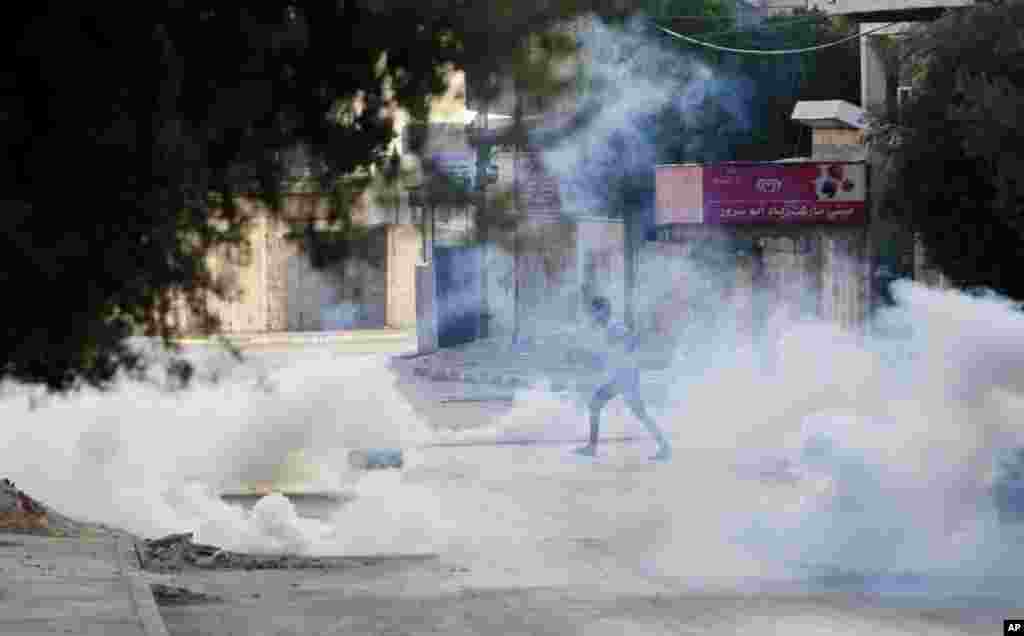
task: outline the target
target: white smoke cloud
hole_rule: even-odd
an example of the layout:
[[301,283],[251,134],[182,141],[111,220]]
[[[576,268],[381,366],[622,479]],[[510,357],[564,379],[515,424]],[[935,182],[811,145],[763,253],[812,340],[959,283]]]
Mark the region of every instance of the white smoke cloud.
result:
[[[1024,445],[1024,395],[1019,387],[1024,319],[1010,303],[903,284],[895,291],[900,304],[887,312],[886,320],[914,326],[908,355],[893,356],[891,339],[861,338],[826,324],[796,320],[782,330],[775,373],[764,374],[757,349],[738,341],[717,347],[714,359],[680,355],[671,373],[645,373],[644,393],[664,390],[667,400],[651,399],[650,409],[675,443],[676,459],[666,466],[645,463],[654,443],[607,445],[597,462],[576,461],[565,447],[414,451],[427,442],[481,439],[571,439],[586,436],[586,411],[542,392],[526,393],[508,414],[477,431],[431,432],[406,406],[379,358],[292,358],[256,386],[248,362],[184,392],[170,393],[149,384],[125,383],[110,393],[86,392],[30,410],[26,388],[8,385],[0,402],[0,466],[22,488],[62,512],[126,527],[147,536],[195,530],[199,540],[235,549],[319,553],[442,550],[474,559],[494,584],[516,580],[563,582],[582,575],[582,557],[564,547],[578,536],[600,539],[623,572],[663,577],[689,585],[739,584],[753,578],[807,577],[821,571],[916,573],[929,593],[966,593],[987,585],[992,593],[1005,593],[1020,583],[1019,527],[999,519],[989,490],[994,462],[1004,449]],[[227,505],[215,495],[242,482],[284,489],[348,490],[358,497],[326,519],[301,518],[288,499],[267,497],[250,511]],[[407,448],[407,469],[355,476],[346,469],[349,448],[391,446]],[[734,464],[786,459],[793,480],[766,483],[733,473]],[[605,414],[605,435],[644,435],[643,429],[619,400]],[[498,548],[514,539],[519,557]],[[208,377],[201,361],[198,378]]]
[[[329,356],[259,373],[255,379],[242,368],[231,368],[221,356],[211,356],[211,364],[219,367],[219,381],[212,384],[205,359],[198,359],[198,384],[183,392],[165,392],[159,384],[124,382],[109,392],[86,390],[77,395],[52,399],[39,409],[30,407],[27,387],[5,386],[8,396],[0,402],[0,417],[6,424],[0,432],[0,463],[5,473],[23,482],[29,492],[59,511],[75,517],[117,525],[146,536],[196,530],[202,540],[244,549],[313,545],[321,529],[306,519],[299,525],[281,501],[266,501],[249,515],[220,501],[216,493],[247,488],[304,489],[315,491],[359,490],[347,462],[348,449],[414,446],[427,433],[408,405],[394,392],[390,373],[375,361],[353,357],[342,364]],[[299,528],[299,534],[285,532],[286,526]]]
[[[747,110],[750,83],[742,78],[721,76],[694,57],[680,55],[678,51],[644,33],[644,22],[635,18],[623,28],[610,27],[598,19],[592,19],[581,33],[581,44],[589,88],[578,105],[579,110],[590,115],[586,125],[568,139],[544,150],[543,159],[548,171],[559,179],[563,206],[572,213],[604,213],[615,204],[614,182],[609,182],[609,176],[632,175],[649,170],[659,160],[657,131],[651,124],[653,117],[669,113],[680,120],[681,128],[696,128],[704,106],[708,99],[731,116],[731,126],[742,130],[751,127]],[[690,150],[708,142],[706,137],[693,132]]]

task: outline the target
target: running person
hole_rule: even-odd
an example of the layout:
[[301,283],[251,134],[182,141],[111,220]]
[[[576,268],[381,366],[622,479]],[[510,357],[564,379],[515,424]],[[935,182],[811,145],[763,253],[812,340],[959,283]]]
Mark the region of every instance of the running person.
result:
[[597,390],[589,404],[590,435],[588,444],[576,450],[578,454],[592,457],[596,455],[599,432],[601,411],[610,400],[621,394],[632,412],[642,423],[658,444],[658,450],[651,460],[668,460],[671,455],[671,447],[654,420],[648,413],[639,392],[639,369],[635,357],[637,346],[636,337],[623,325],[611,322],[611,304],[605,297],[597,297],[590,303],[591,316],[597,326],[606,332],[611,351],[608,367],[611,373],[609,377]]

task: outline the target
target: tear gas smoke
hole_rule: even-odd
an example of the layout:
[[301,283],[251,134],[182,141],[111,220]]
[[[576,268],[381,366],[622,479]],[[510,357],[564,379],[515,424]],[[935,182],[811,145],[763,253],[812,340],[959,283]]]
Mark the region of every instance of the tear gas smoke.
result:
[[[123,383],[116,391],[53,399],[43,408],[29,409],[26,387],[6,386],[0,409],[4,425],[0,456],[6,474],[61,512],[125,527],[145,535],[194,530],[200,540],[236,549],[322,553],[437,550],[503,563],[507,571],[552,582],[581,575],[564,543],[581,536],[603,537],[615,559],[629,571],[668,576],[696,585],[761,577],[808,577],[821,568],[855,572],[913,573],[944,593],[1007,592],[1021,583],[1020,524],[1001,521],[990,488],[1001,452],[1024,445],[1020,376],[1024,371],[1024,316],[1007,302],[900,284],[884,320],[914,325],[902,358],[892,357],[888,342],[846,334],[830,325],[793,321],[777,343],[779,363],[773,376],[762,373],[755,350],[737,343],[730,354],[721,346],[712,366],[677,357],[666,386],[644,385],[668,394],[654,412],[678,448],[673,463],[637,471],[640,450],[610,445],[596,465],[568,460],[564,447],[411,451],[406,470],[357,475],[346,469],[348,448],[398,446],[413,449],[429,441],[479,438],[560,439],[581,437],[586,427],[584,413],[544,393],[527,396],[512,412],[483,430],[430,433],[393,390],[393,379],[379,358],[299,360],[272,372],[259,387],[238,368],[215,384],[202,380],[185,392],[169,393],[148,385]],[[266,484],[276,489],[351,490],[358,498],[326,520],[300,518],[283,496],[266,497],[250,512],[220,502],[215,493],[241,484]],[[791,472],[792,480],[765,483],[733,472],[771,459]],[[606,434],[642,434],[642,428],[615,402],[607,415]],[[512,538],[546,564],[515,559],[515,568],[500,558]]]
[[[295,357],[253,379],[251,366],[215,356],[200,360],[196,385],[175,394],[153,384],[124,382],[113,391],[50,399],[44,408],[30,408],[30,387],[0,386],[0,465],[5,475],[60,512],[124,527],[144,535],[196,530],[197,540],[234,549],[321,553],[442,550],[480,565],[477,583],[524,582],[536,584],[599,580],[636,589],[651,576],[704,588],[774,578],[810,579],[822,572],[915,573],[921,594],[1016,593],[1022,584],[1021,524],[1002,520],[990,490],[1002,451],[1024,445],[1024,316],[1008,301],[900,284],[894,289],[898,304],[879,316],[878,324],[901,337],[859,335],[797,315],[779,315],[768,337],[755,341],[725,320],[733,314],[716,293],[728,271],[678,256],[649,253],[640,293],[642,314],[659,307],[682,287],[690,296],[686,313],[670,306],[671,337],[658,348],[672,362],[667,370],[643,374],[656,418],[674,441],[675,459],[665,466],[640,462],[649,449],[609,444],[597,462],[570,461],[565,447],[438,449],[409,450],[406,470],[363,474],[347,469],[348,449],[392,446],[415,449],[428,442],[479,437],[559,439],[584,435],[585,413],[548,394],[526,393],[512,411],[480,431],[430,431],[394,387],[395,379],[380,358]],[[269,495],[250,512],[225,504],[215,494],[224,489],[258,485],[284,489],[351,490],[357,497],[328,520],[299,518],[287,498]],[[628,103],[636,95],[641,110],[659,99],[694,99],[652,83],[648,93],[621,90],[622,107],[615,106],[590,137],[594,144],[636,112]],[[619,402],[613,402],[605,419],[605,434],[643,433]],[[548,296],[558,303],[578,292],[571,281]],[[768,481],[737,474],[735,468],[774,473]],[[884,576],[871,585],[891,585]]]

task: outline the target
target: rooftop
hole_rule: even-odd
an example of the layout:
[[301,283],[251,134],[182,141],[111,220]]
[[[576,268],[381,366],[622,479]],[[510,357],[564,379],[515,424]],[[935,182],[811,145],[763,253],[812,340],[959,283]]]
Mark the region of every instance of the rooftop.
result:
[[843,100],[822,100],[818,101],[799,101],[795,106],[791,118],[813,128],[850,129],[859,130],[867,127],[867,121],[866,112],[859,107]]

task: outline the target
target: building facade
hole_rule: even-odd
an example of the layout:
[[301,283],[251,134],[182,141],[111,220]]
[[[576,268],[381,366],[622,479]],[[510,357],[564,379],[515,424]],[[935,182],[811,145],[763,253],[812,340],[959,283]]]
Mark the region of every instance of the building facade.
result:
[[[657,268],[657,279],[671,281],[660,295],[653,296],[652,329],[668,335],[694,311],[714,312],[750,338],[771,337],[771,327],[802,319],[826,320],[856,331],[866,326],[873,300],[867,170],[864,159],[863,130],[866,125],[858,108],[842,102],[801,103],[795,108],[794,117],[813,127],[813,157],[767,162],[736,162],[723,164],[663,166],[657,167],[657,241],[642,252],[641,271]],[[709,310],[708,295],[715,305]]]
[[[207,297],[207,308],[219,319],[224,333],[256,333],[290,331],[311,331],[379,327],[412,328],[415,324],[414,271],[420,245],[418,229],[412,224],[379,224],[369,229],[365,238],[352,245],[353,258],[324,269],[316,269],[300,242],[288,237],[294,221],[313,222],[326,217],[326,203],[318,196],[290,194],[285,196],[284,209],[280,214],[271,214],[259,204],[245,198],[239,203],[246,219],[245,241],[241,246],[220,248],[208,255],[207,264],[213,276],[229,292],[225,298]],[[179,305],[175,318],[184,333],[197,333],[200,329],[199,321],[183,306]]]
[[[228,290],[227,298],[207,297],[207,308],[219,319],[224,333],[249,333],[334,330],[360,328],[413,328],[416,324],[416,265],[425,261],[432,237],[455,242],[468,240],[472,233],[469,207],[448,205],[431,210],[417,198],[417,184],[424,182],[425,158],[455,152],[465,164],[465,154],[471,151],[465,141],[465,96],[464,75],[451,70],[448,91],[432,100],[430,122],[418,127],[400,110],[395,113],[397,136],[391,149],[400,156],[403,179],[389,190],[379,179],[353,203],[352,220],[366,230],[365,238],[352,243],[350,258],[322,269],[315,268],[300,241],[288,237],[296,224],[325,228],[329,213],[327,197],[296,191],[285,194],[281,211],[274,213],[252,198],[242,197],[237,202],[246,221],[243,246],[213,250],[206,260],[211,272]],[[186,334],[201,331],[200,323],[181,302],[175,310],[175,320]]]

